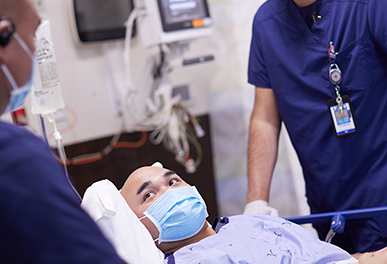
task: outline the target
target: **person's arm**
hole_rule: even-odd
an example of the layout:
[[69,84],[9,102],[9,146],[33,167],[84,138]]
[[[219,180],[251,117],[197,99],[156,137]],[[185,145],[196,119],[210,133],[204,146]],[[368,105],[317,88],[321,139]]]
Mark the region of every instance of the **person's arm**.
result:
[[279,132],[281,127],[281,120],[277,106],[273,90],[256,87],[255,96],[255,102],[250,122],[248,149],[248,193],[247,202],[250,203],[259,200],[268,202],[271,181],[273,172],[277,157]]
[[384,248],[375,252],[368,253],[362,254],[360,258],[359,259],[359,264],[387,264],[387,247]]

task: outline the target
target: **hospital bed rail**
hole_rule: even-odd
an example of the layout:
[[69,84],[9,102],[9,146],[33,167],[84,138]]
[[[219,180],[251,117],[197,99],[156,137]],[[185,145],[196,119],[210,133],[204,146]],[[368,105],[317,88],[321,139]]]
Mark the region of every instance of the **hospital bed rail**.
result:
[[357,209],[341,211],[329,212],[325,213],[313,214],[304,216],[292,217],[286,219],[297,224],[306,224],[311,223],[311,224],[331,221],[330,230],[327,235],[325,241],[330,242],[335,234],[340,234],[344,232],[345,226],[345,221],[348,220],[367,218],[377,217],[382,216],[387,216],[387,205],[382,207],[376,207],[361,209]]

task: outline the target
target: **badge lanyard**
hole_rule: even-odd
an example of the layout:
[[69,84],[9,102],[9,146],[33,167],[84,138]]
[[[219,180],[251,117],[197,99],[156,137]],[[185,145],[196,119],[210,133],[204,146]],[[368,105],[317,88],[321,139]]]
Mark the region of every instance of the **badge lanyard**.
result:
[[335,86],[336,99],[335,97],[327,101],[327,104],[329,111],[332,123],[336,136],[341,136],[357,132],[357,129],[350,99],[347,95],[341,96],[340,91],[340,87],[339,85],[342,80],[342,74],[340,68],[336,62],[336,58],[337,54],[334,49],[334,46],[332,42],[330,42],[330,47],[328,51],[330,64],[329,70],[329,74],[330,80]]

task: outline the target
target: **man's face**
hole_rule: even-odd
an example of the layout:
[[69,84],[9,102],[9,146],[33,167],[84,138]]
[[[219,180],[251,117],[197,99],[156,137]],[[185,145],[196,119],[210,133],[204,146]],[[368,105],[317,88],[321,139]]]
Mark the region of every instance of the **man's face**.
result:
[[[149,207],[155,201],[169,189],[191,186],[185,182],[174,172],[163,168],[148,166],[150,167],[143,167],[135,171],[129,176],[122,189],[121,193],[132,210],[136,215],[139,218],[143,217],[145,212]],[[151,234],[154,240],[158,237],[159,233],[157,229],[149,219],[145,217],[142,222]]]
[[[35,51],[34,37],[41,20],[33,0],[15,0],[12,4],[16,6],[6,11],[10,13],[2,13],[2,16],[9,18],[14,22],[16,30],[15,30],[26,44],[32,53]],[[0,63],[5,64],[10,71],[19,87],[23,86],[30,78],[32,62],[30,57],[23,49],[12,35],[9,42],[6,46],[0,48]],[[7,105],[12,87],[2,71],[1,70],[0,83],[0,113],[2,113]],[[10,22],[4,21],[0,22],[4,30],[9,26]],[[0,6],[2,4],[0,0]]]

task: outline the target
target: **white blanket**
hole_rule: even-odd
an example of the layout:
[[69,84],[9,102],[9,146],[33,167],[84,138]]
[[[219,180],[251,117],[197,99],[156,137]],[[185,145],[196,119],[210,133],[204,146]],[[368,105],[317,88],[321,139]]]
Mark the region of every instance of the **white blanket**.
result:
[[106,179],[94,183],[85,192],[81,206],[99,226],[103,233],[111,242],[115,248],[119,256],[129,264],[151,264],[163,263],[164,255],[156,246],[150,234],[130,208],[113,183]]

